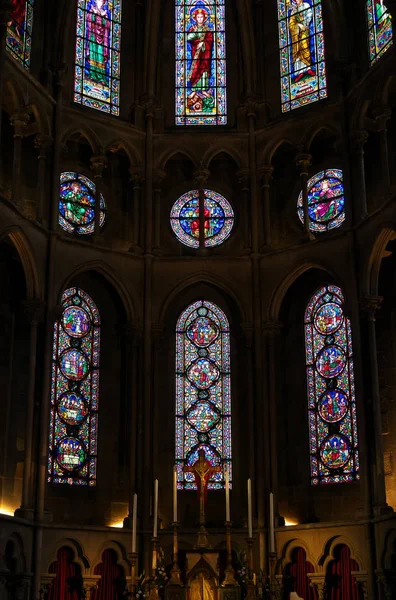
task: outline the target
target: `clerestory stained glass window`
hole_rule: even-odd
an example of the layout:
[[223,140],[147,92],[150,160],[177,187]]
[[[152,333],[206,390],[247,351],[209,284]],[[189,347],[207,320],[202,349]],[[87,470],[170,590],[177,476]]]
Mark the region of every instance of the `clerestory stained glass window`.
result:
[[366,6],[367,8],[368,33],[369,51],[370,65],[374,64],[391,46],[393,42],[392,22],[391,15],[384,4],[383,0],[367,0]]
[[318,290],[309,301],[305,314],[305,336],[311,466],[311,481],[312,485],[347,482],[359,479],[359,463],[357,423],[354,378],[351,322],[344,312],[344,297],[340,288],[333,285],[325,285]]
[[33,10],[34,0],[12,0],[12,8],[9,21],[7,24],[6,41],[6,50],[28,70],[30,63],[32,37],[33,19]]
[[65,291],[62,297],[62,314],[54,325],[50,429],[49,440],[48,483],[95,486],[96,482],[98,411],[99,379],[100,319],[98,310],[90,296],[80,289],[74,287]]
[[225,125],[227,121],[226,90],[226,51],[225,28],[225,0],[176,0],[176,32],[175,48],[176,56],[176,125]]
[[[95,225],[96,201],[96,186],[90,179],[81,174],[73,172],[65,172],[61,174],[60,183],[59,223],[64,230],[70,233],[85,234],[89,234],[94,233]],[[102,193],[100,196],[100,209],[99,224],[101,228],[105,222],[106,210],[106,205]]]
[[231,399],[229,323],[223,311],[213,303],[201,300],[192,304],[182,312],[177,323],[176,332],[176,458],[178,485],[179,489],[196,489],[193,473],[183,473],[183,467],[193,465],[198,459],[198,451],[204,450],[206,459],[214,466],[221,466],[222,470],[212,475],[208,484],[209,489],[220,489],[224,487],[224,467],[227,466],[232,481],[231,444]]
[[225,241],[230,235],[234,221],[234,214],[230,203],[221,195],[216,192],[209,190],[192,190],[180,197],[173,206],[171,211],[170,220],[172,228],[176,236],[183,244],[193,248],[197,248],[201,246],[208,247],[219,245]]
[[[341,226],[345,220],[345,213],[344,209],[345,203],[344,193],[343,174],[341,170],[337,169],[329,169],[318,173],[308,180],[308,210],[310,225],[310,230],[316,232],[324,232]],[[298,215],[302,223],[304,223],[303,196],[302,191],[298,198],[297,209]]]
[[120,60],[121,38],[121,0],[77,0],[77,22],[75,68],[74,101],[83,105],[115,115],[119,115],[120,93]]
[[321,0],[278,0],[278,21],[280,56],[281,88],[281,96],[282,112],[286,112],[300,107],[327,97],[327,88],[325,54],[322,9]]

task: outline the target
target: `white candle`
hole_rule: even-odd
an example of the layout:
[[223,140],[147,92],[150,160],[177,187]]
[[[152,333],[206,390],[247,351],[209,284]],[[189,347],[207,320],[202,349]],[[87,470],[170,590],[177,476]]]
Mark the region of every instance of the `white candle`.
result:
[[272,491],[270,494],[270,514],[269,519],[270,541],[270,553],[275,553],[275,541],[274,520],[274,499]]
[[177,514],[177,467],[175,464],[173,472],[173,522],[176,524],[178,515]]
[[247,482],[248,502],[248,537],[250,538],[254,537],[252,535],[252,506],[251,485],[251,479],[249,478]]
[[227,465],[225,468],[225,482],[226,502],[226,522],[230,522],[231,521],[230,514],[230,497],[229,476],[229,471]]
[[154,484],[154,520],[153,533],[153,537],[156,538],[157,536],[157,532],[158,512],[158,479],[155,479]]
[[133,510],[132,531],[132,553],[136,553],[136,536],[137,516],[137,495],[135,492],[133,499]]

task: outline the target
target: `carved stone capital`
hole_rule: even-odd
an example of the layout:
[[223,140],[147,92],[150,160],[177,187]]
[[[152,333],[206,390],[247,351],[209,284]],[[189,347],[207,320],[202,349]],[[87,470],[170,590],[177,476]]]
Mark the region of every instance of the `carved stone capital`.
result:
[[236,174],[238,179],[238,181],[242,188],[242,190],[247,190],[249,186],[249,180],[250,172],[249,168],[242,168],[237,170]]
[[194,173],[194,178],[196,182],[196,183],[199,187],[203,187],[206,183],[210,175],[210,171],[201,164],[199,168]]
[[83,590],[85,595],[85,600],[90,600],[91,596],[92,593],[98,589],[98,585],[100,578],[101,580],[101,575],[96,575],[85,577],[84,576],[82,587]]
[[167,175],[167,174],[165,170],[157,170],[153,172],[154,187],[160,189],[162,182],[166,179]]
[[281,332],[283,327],[282,323],[273,319],[269,319],[268,321],[262,323],[262,333],[265,335],[274,337],[280,335]]
[[41,158],[45,158],[46,153],[53,143],[53,138],[50,136],[43,134],[37,134],[34,139],[34,145],[37,150],[38,148],[39,154],[39,159]]
[[131,180],[136,188],[140,188],[143,183],[145,179],[145,173],[143,167],[130,167],[129,171],[130,177]]
[[352,573],[354,580],[358,583],[360,588],[363,595],[363,600],[368,600],[368,576],[366,572],[358,571],[352,571]]
[[376,126],[378,131],[386,131],[387,129],[386,125],[387,121],[391,118],[392,114],[391,109],[385,106],[377,106],[373,111],[374,118]]
[[369,321],[375,321],[376,312],[380,310],[383,301],[383,297],[377,296],[368,296],[360,299],[360,306],[362,311],[366,314]]
[[359,152],[363,151],[364,145],[367,141],[369,136],[368,135],[367,131],[363,129],[359,129],[361,130],[355,130],[350,133],[350,138],[352,146],[354,150]]
[[308,573],[307,575],[310,581],[310,583],[311,587],[315,587],[317,591],[318,595],[318,600],[324,600],[325,598],[326,587],[325,578],[325,573]]
[[100,178],[102,175],[103,171],[107,166],[108,161],[106,156],[102,154],[98,154],[100,155],[95,155],[91,157],[90,161],[91,165],[91,169],[92,169],[96,177]]
[[64,83],[65,75],[67,74],[68,68],[66,63],[62,62],[57,62],[59,63],[54,64],[51,66],[51,70],[54,75],[54,80],[56,88],[57,87],[62,87]]
[[274,169],[271,165],[260,165],[258,169],[258,173],[261,179],[262,185],[262,187],[269,187],[270,182],[272,178],[272,176]]
[[32,298],[22,302],[22,307],[23,311],[27,318],[30,324],[35,322],[37,323],[42,321],[43,319],[45,307],[45,303],[41,300],[37,298]]
[[296,157],[296,164],[300,171],[300,175],[306,175],[308,174],[308,170],[312,163],[312,155],[308,153],[304,152],[299,152]]
[[24,137],[25,132],[27,124],[28,124],[30,119],[30,115],[23,109],[19,110],[10,117],[10,121],[14,129],[14,137]]

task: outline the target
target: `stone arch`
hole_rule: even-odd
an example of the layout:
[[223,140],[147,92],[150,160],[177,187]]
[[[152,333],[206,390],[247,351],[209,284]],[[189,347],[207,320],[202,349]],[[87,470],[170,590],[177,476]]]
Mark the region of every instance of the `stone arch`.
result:
[[13,550],[12,557],[15,561],[15,573],[21,573],[26,571],[26,557],[24,551],[24,545],[23,540],[21,536],[18,532],[14,532],[5,540],[4,547],[4,553],[9,542],[13,545]]
[[381,567],[382,569],[391,571],[393,569],[392,560],[392,556],[394,556],[396,549],[396,529],[390,529],[386,534],[385,538],[384,547],[381,557]]
[[19,85],[18,81],[14,78],[6,78],[4,82],[4,96],[3,109],[11,115],[15,112],[22,106],[25,104],[22,90]]
[[368,264],[364,271],[363,283],[364,285],[364,291],[371,295],[378,295],[378,290],[379,278],[382,260],[386,255],[386,247],[388,242],[396,238],[396,224],[390,222],[388,225],[383,227],[379,233],[375,241],[368,259]]
[[38,127],[38,133],[46,135],[50,135],[51,131],[51,127],[48,115],[45,110],[39,97],[35,96],[30,99],[29,107],[34,117]]
[[40,288],[39,280],[36,263],[31,245],[23,231],[18,226],[13,226],[0,233],[0,242],[7,237],[9,237],[17,251],[22,264],[25,276],[26,284],[27,298],[38,298],[42,299],[42,291]]
[[360,572],[365,570],[362,557],[357,551],[352,541],[347,537],[343,535],[336,535],[327,540],[324,545],[318,564],[322,567],[323,571],[326,573],[330,563],[335,560],[335,548],[340,545],[344,545],[348,547],[350,551],[350,558],[354,560],[358,563]]
[[60,538],[57,542],[54,548],[50,559],[47,563],[45,572],[49,573],[49,570],[52,563],[56,562],[57,558],[57,554],[59,550],[63,547],[67,547],[71,549],[74,555],[73,562],[79,565],[82,574],[86,573],[86,570],[90,568],[90,563],[88,558],[86,555],[82,545],[79,541],[73,538]]
[[297,139],[293,140],[284,138],[279,139],[274,141],[272,140],[268,143],[264,149],[259,155],[259,164],[263,164],[270,165],[276,152],[284,145],[288,146],[293,147],[297,145]]
[[303,137],[301,141],[301,145],[303,145],[309,153],[311,147],[315,140],[317,136],[324,132],[331,134],[340,138],[341,134],[338,129],[329,125],[325,125],[317,123],[315,123],[305,132]]
[[235,147],[228,147],[224,145],[219,145],[208,149],[203,157],[202,162],[205,167],[210,168],[210,164],[216,157],[218,155],[222,153],[226,154],[229,157],[234,160],[239,169],[240,168],[247,166],[241,155],[236,149]]
[[311,563],[314,567],[314,572],[317,572],[317,561],[313,557],[310,552],[309,548],[305,542],[299,538],[292,538],[285,543],[282,549],[281,555],[277,563],[276,570],[277,574],[281,575],[284,571],[287,565],[292,562],[292,555],[294,550],[298,548],[302,548],[306,554],[306,560]]
[[96,568],[102,561],[102,555],[104,551],[109,550],[113,550],[117,557],[117,564],[121,566],[124,570],[124,573],[127,575],[131,565],[127,557],[127,552],[124,546],[118,542],[114,540],[109,540],[102,543],[97,551],[95,558],[92,562],[91,567],[92,574]]
[[113,269],[103,261],[97,260],[98,261],[83,262],[70,273],[62,285],[58,295],[58,301],[64,290],[71,286],[72,279],[84,272],[93,271],[103,276],[106,281],[113,287],[121,301],[128,323],[137,319],[137,312],[134,304],[129,292],[124,284]]
[[122,138],[116,138],[107,144],[105,148],[105,153],[117,151],[123,149],[127,155],[129,159],[131,166],[142,166],[142,157],[133,145],[129,144],[127,141]]
[[73,127],[69,129],[63,134],[61,143],[66,144],[71,137],[75,134],[79,134],[87,140],[89,144],[94,155],[101,153],[102,145],[97,135],[92,128],[87,126],[83,127],[79,126],[80,127]]
[[194,168],[198,168],[199,162],[198,157],[193,155],[190,151],[190,149],[184,148],[170,148],[162,153],[158,159],[158,167],[162,170],[166,170],[166,165],[174,156],[179,154],[183,156],[190,161]]

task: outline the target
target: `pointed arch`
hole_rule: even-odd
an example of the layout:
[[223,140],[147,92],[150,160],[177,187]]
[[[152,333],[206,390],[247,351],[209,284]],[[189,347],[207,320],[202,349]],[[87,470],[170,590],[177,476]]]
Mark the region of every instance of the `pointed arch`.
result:
[[232,482],[231,415],[231,385],[229,325],[227,317],[217,305],[204,300],[198,300],[183,310],[178,320],[176,328],[176,458],[178,489],[196,489],[193,473],[184,473],[183,467],[192,465],[196,462],[200,450],[204,451],[206,459],[214,466],[220,467],[219,472],[213,473],[208,482],[209,489],[222,489],[224,485],[224,467],[227,467]]
[[79,288],[75,287],[66,290],[63,294],[61,304],[63,312],[54,325],[50,423],[48,469],[48,483],[88,486],[96,485],[97,444],[98,426],[100,326],[100,318],[98,309],[89,295]]
[[12,0],[12,8],[9,21],[7,25],[6,40],[6,49],[24,68],[29,69],[30,65],[32,39],[33,21],[33,14],[34,0]]

